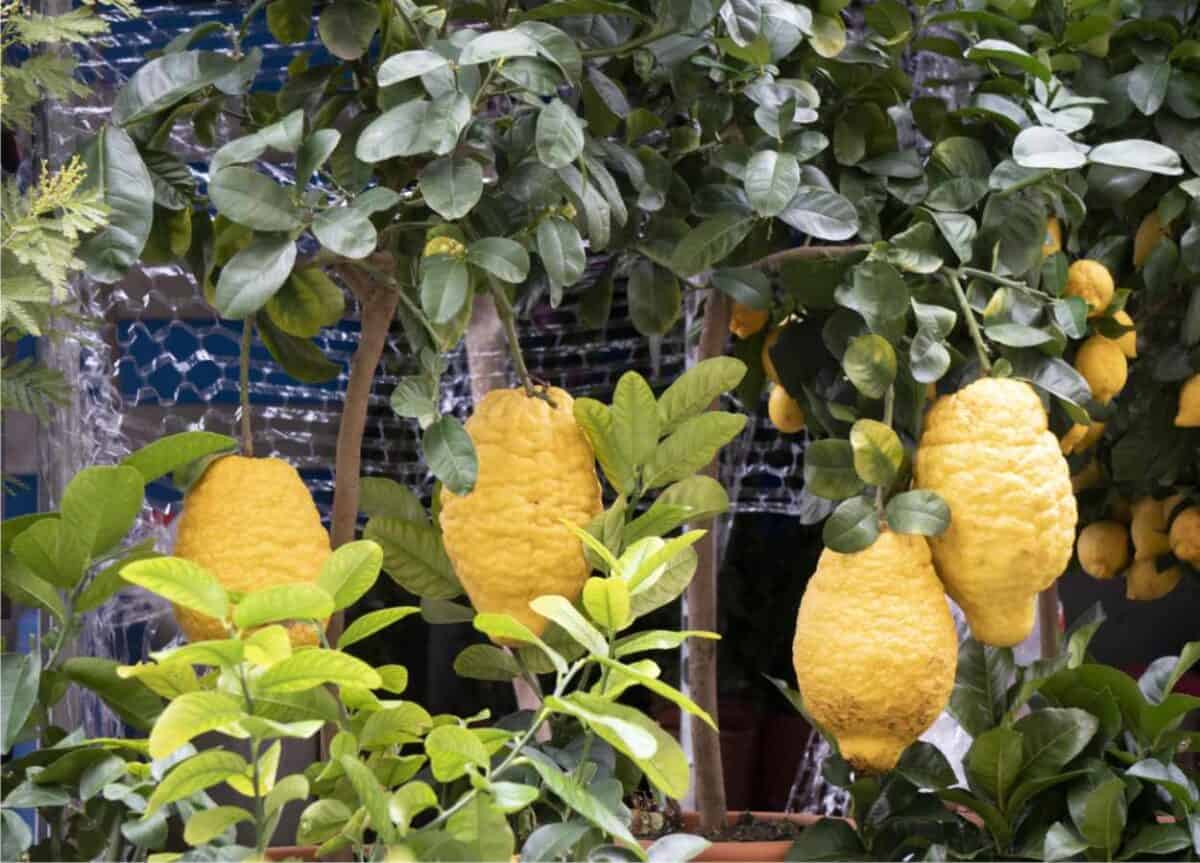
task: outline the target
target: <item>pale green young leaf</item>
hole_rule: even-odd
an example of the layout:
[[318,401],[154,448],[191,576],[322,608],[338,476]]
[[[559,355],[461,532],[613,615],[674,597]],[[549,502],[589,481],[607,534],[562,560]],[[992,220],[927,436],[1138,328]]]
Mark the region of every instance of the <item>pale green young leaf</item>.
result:
[[651,757],[657,749],[657,743],[653,735],[638,724],[627,719],[627,713],[635,710],[583,692],[577,692],[563,698],[551,695],[546,698],[545,705],[550,710],[572,716],[580,720],[603,739],[636,761]]
[[289,657],[293,653],[288,628],[281,625],[270,625],[258,629],[244,638],[243,642],[245,658],[250,662],[265,668]]
[[305,808],[300,816],[297,832],[297,841],[306,844],[317,844],[337,835],[350,819],[352,813],[349,807],[342,801],[334,798],[328,798],[315,801]]
[[572,810],[604,832],[624,842],[640,860],[645,860],[645,853],[623,821],[619,818],[602,802],[590,793],[578,779],[560,769],[549,757],[535,750],[526,750],[525,756],[551,792],[569,806]]
[[606,630],[614,632],[623,629],[630,621],[630,594],[628,585],[619,577],[602,578],[592,577],[585,583],[582,595],[582,603],[593,621]]
[[164,805],[189,797],[196,792],[204,790],[237,775],[243,774],[250,766],[240,755],[219,749],[213,749],[193,756],[179,763],[168,772],[157,786],[147,802],[146,816],[151,815]]
[[429,731],[433,724],[430,714],[418,704],[411,702],[392,702],[395,706],[376,711],[369,716],[363,727],[359,744],[366,749],[389,747],[398,744],[418,742],[422,735]]
[[720,634],[698,630],[675,631],[667,630],[650,630],[630,635],[616,641],[613,646],[613,656],[619,658],[646,651],[671,650],[678,647],[689,638],[720,639]]
[[903,463],[904,449],[898,435],[888,425],[874,420],[860,419],[851,427],[850,438],[856,474],[867,484],[886,487],[894,480]]
[[651,458],[658,443],[660,428],[658,409],[653,391],[643,377],[635,371],[630,371],[621,376],[615,389],[611,411],[613,434],[623,461],[637,466],[644,464]]
[[234,727],[245,711],[241,702],[230,695],[214,691],[195,691],[180,695],[168,704],[155,723],[149,737],[150,754],[154,758],[165,758],[198,735],[209,731],[220,730],[232,736],[240,737],[245,735]]
[[421,813],[438,807],[438,799],[436,793],[427,783],[418,780],[407,783],[395,791],[389,799],[389,811],[391,819],[397,826],[400,836],[406,834],[413,819]]
[[466,774],[469,765],[481,769],[487,769],[490,759],[482,741],[472,731],[457,725],[444,725],[433,729],[426,737],[424,743],[434,777],[440,782],[450,782]]
[[384,561],[384,551],[378,543],[366,538],[339,546],[325,561],[316,584],[333,598],[335,611],[348,607],[358,600],[374,585]]
[[187,693],[198,691],[200,687],[194,669],[186,663],[163,663],[151,662],[136,664],[132,666],[119,666],[116,670],[117,675],[123,679],[135,679],[164,699],[174,699]]
[[711,411],[686,420],[669,436],[659,444],[646,468],[643,483],[648,488],[655,488],[686,478],[710,463],[720,449],[739,435],[745,426],[747,418],[743,415],[719,411]]
[[258,688],[267,693],[286,693],[300,691],[325,684],[332,684],[340,686],[358,686],[370,689],[378,687],[381,682],[380,676],[371,666],[356,658],[336,651],[316,648],[301,651],[267,669],[257,681]]
[[492,645],[474,644],[463,649],[456,657],[453,665],[455,673],[461,677],[473,679],[505,682],[521,675],[521,669],[509,653]]
[[674,431],[681,423],[708,410],[721,395],[734,389],[746,374],[746,364],[733,357],[712,357],[696,364],[675,379],[658,400],[658,415],[664,434]]
[[597,556],[611,574],[620,574],[623,570],[622,564],[613,554],[606,545],[588,531],[564,520],[563,525],[580,539],[587,549]]
[[243,631],[279,621],[325,621],[334,611],[333,597],[320,586],[300,583],[274,585],[249,593],[236,604],[233,616],[235,624]]
[[236,824],[254,819],[250,813],[238,806],[226,805],[196,811],[187,821],[184,833],[184,840],[193,847],[206,844],[219,837]]
[[339,639],[337,646],[339,650],[343,650],[350,645],[362,640],[390,626],[394,623],[412,614],[419,613],[420,608],[416,606],[405,606],[380,609],[357,618],[343,633]]
[[491,860],[511,860],[515,847],[515,841],[511,826],[503,811],[498,807],[489,793],[479,793],[465,805],[452,814],[446,823],[446,833],[463,849],[466,859]]
[[555,622],[567,632],[593,655],[602,657],[608,655],[608,646],[602,634],[594,628],[565,597],[553,595],[535,597],[529,604],[534,611]]
[[603,664],[635,679],[641,685],[678,706],[682,710],[700,719],[715,730],[717,726],[712,717],[684,693],[657,679],[640,673],[629,666],[608,658],[600,657],[599,661]]
[[631,609],[633,616],[637,618],[673,601],[681,595],[691,580],[698,564],[698,558],[694,549],[686,548],[658,572],[654,573],[639,584],[637,588],[631,591]]
[[223,639],[188,643],[168,650],[151,652],[150,657],[160,663],[179,663],[219,667],[236,665],[242,661],[245,653],[245,645],[240,639]]
[[162,557],[132,562],[121,570],[121,576],[127,581],[162,597],[175,604],[220,620],[226,619],[228,612],[228,598],[224,589],[216,578],[197,564],[182,558],[172,557]]
[[628,494],[634,491],[636,477],[633,465],[624,458],[616,437],[614,420],[611,409],[602,403],[590,398],[575,399],[573,410],[576,421],[585,433],[610,484],[621,493]]
[[279,779],[266,796],[264,808],[268,817],[272,816],[288,803],[307,798],[310,790],[308,778],[300,774],[290,774]]
[[536,646],[548,659],[557,673],[565,674],[567,669],[566,662],[561,654],[533,633],[521,623],[505,614],[483,613],[475,616],[474,625],[476,629],[495,640]]
[[189,431],[162,437],[137,450],[122,461],[123,465],[137,470],[142,476],[143,482],[147,484],[177,470],[202,457],[223,452],[231,452],[237,448],[237,441],[227,436],[205,431]]
[[693,546],[707,532],[703,530],[692,530],[680,536],[669,539],[653,550],[638,563],[636,567],[627,569],[630,589],[636,591],[640,585],[660,572]]
[[356,757],[349,755],[340,757],[339,762],[356,794],[361,804],[366,808],[371,826],[385,843],[394,841],[395,829],[390,819],[387,794],[370,768]]

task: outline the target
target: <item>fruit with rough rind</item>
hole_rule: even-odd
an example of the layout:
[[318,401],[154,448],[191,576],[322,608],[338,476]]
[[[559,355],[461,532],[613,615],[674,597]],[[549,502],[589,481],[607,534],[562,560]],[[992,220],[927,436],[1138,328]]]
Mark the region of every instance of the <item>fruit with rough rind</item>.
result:
[[1174,426],[1190,428],[1200,427],[1200,374],[1194,374],[1188,378],[1181,389],[1178,402],[1178,411],[1174,421]]
[[1064,435],[1060,441],[1060,449],[1064,455],[1070,455],[1087,451],[1098,441],[1103,434],[1105,427],[1105,423],[1097,421],[1089,425],[1075,424]]
[[[1136,329],[1129,330],[1113,340],[1120,346],[1125,356],[1129,359],[1137,359],[1137,336]],[[1113,319],[1122,326],[1134,328],[1134,322],[1128,313],[1123,309],[1113,313]]]
[[1081,567],[1088,575],[1101,580],[1110,579],[1127,566],[1129,561],[1129,534],[1124,525],[1114,521],[1102,521],[1087,525],[1080,533],[1077,545],[1077,552]]
[[1152,210],[1143,219],[1136,232],[1134,240],[1133,260],[1135,268],[1141,268],[1146,261],[1164,238],[1170,236],[1168,229],[1164,227],[1158,215],[1157,210]]
[[1101,315],[1108,307],[1112,300],[1115,289],[1114,281],[1110,273],[1104,265],[1094,260],[1083,259],[1073,262],[1068,269],[1068,278],[1064,293],[1067,297],[1080,297],[1088,304],[1088,318]]
[[1147,601],[1161,598],[1171,592],[1178,584],[1182,576],[1181,569],[1175,565],[1164,570],[1159,570],[1154,559],[1135,560],[1126,577],[1126,597],[1131,600]]
[[768,407],[769,418],[776,429],[785,434],[794,434],[804,429],[806,422],[805,414],[800,404],[786,392],[782,386],[774,385],[769,398]]
[[1130,532],[1134,548],[1134,556],[1136,560],[1152,559],[1169,551],[1170,545],[1167,529],[1165,502],[1151,497],[1144,497],[1134,502],[1132,509],[1132,519]]
[[1047,219],[1045,233],[1042,246],[1042,252],[1043,258],[1047,257],[1058,252],[1062,249],[1062,234],[1060,222],[1056,217],[1052,216]]
[[590,574],[581,543],[563,521],[582,527],[603,509],[592,447],[575,420],[571,395],[552,387],[541,393],[553,403],[519,389],[493,389],[480,401],[465,426],[478,455],[478,476],[472,492],[461,496],[442,489],[440,520],[446,551],[477,613],[506,613],[540,636],[548,622],[528,606],[531,600],[543,595],[561,595],[574,602]]
[[1085,467],[1071,477],[1072,491],[1077,494],[1094,487],[1100,484],[1103,479],[1103,475],[1099,466],[1096,460],[1092,459]]
[[976,640],[995,646],[1011,646],[1023,640],[1033,628],[1036,594],[1050,586],[1069,564],[1074,544],[1077,512],[1068,465],[1053,434],[1048,430],[1046,413],[1036,393],[1028,384],[1011,379],[983,378],[953,394],[940,398],[929,412],[914,461],[916,487],[938,493],[948,506],[952,518],[946,531],[930,540],[935,566],[951,597],[963,608]]
[[857,769],[881,773],[894,767],[902,751],[934,722],[946,705],[954,683],[957,655],[957,634],[924,537],[883,531],[870,547],[854,554],[841,554],[825,548],[804,593],[798,614],[793,647],[794,669],[807,712],[837,741],[842,756]]
[[769,320],[770,314],[769,310],[760,310],[738,303],[734,303],[729,326],[730,332],[740,339],[747,339],[762,330]]
[[[230,592],[244,593],[279,584],[315,583],[332,547],[308,489],[294,467],[279,459],[227,455],[211,463],[185,496],[173,553],[204,567]],[[218,620],[176,605],[175,617],[190,642],[228,637]],[[319,636],[311,624],[288,625],[293,645],[316,645]]]
[[1196,568],[1200,568],[1200,506],[1189,506],[1174,517],[1170,524],[1169,537],[1171,551],[1177,558],[1190,564]]
[[1086,380],[1096,401],[1102,404],[1107,404],[1124,388],[1128,377],[1128,363],[1124,353],[1118,343],[1101,335],[1093,335],[1084,341],[1077,351],[1074,366]]

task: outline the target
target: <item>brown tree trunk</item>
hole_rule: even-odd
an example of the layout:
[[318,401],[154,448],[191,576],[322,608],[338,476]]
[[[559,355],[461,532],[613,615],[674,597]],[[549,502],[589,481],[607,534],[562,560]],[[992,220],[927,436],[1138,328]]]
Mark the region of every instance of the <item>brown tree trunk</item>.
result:
[[[702,833],[724,825],[726,803],[719,733],[695,717],[684,713],[681,720],[689,723],[695,797]],[[687,628],[717,631],[718,574],[720,559],[719,538],[715,525],[710,525],[707,532],[696,545],[699,565],[686,593]],[[717,641],[696,638],[688,643],[686,677],[689,694],[698,705],[718,721]],[[723,354],[729,325],[730,303],[726,296],[714,290],[707,297],[696,362]],[[709,476],[718,477],[719,456],[704,470]]]
[[1057,581],[1038,595],[1038,617],[1040,652],[1042,658],[1049,658],[1057,655],[1060,649],[1058,596]]

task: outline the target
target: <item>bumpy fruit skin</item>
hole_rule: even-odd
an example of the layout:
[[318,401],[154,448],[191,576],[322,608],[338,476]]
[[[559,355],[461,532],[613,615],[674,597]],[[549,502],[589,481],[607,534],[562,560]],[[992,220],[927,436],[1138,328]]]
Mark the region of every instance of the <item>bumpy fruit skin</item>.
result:
[[[216,577],[227,590],[244,593],[270,586],[293,583],[315,583],[332,547],[310,493],[295,469],[282,460],[228,455],[212,463],[185,497],[173,554],[199,564]],[[192,642],[227,637],[222,625],[214,618],[177,606],[174,615],[187,638]],[[294,624],[289,627],[293,645],[315,645],[319,638],[311,625]]]
[[1102,404],[1106,404],[1125,387],[1128,376],[1128,363],[1125,355],[1118,343],[1101,335],[1093,335],[1084,341],[1077,351],[1074,366],[1087,381],[1094,398]]
[[746,339],[761,331],[768,321],[770,316],[769,310],[759,310],[739,303],[735,303],[732,310],[729,328],[731,333],[740,339]]
[[465,426],[476,448],[479,465],[476,484],[469,494],[461,496],[442,489],[440,521],[446,550],[477,612],[508,614],[540,636],[548,622],[528,607],[530,601],[541,595],[560,595],[576,600],[590,572],[579,540],[561,521],[583,526],[603,509],[592,447],[573,417],[573,398],[564,391],[553,387],[545,392],[555,407],[521,389],[495,389],[486,394]]
[[1077,552],[1081,567],[1088,575],[1101,580],[1110,579],[1127,566],[1129,559],[1129,535],[1124,525],[1114,521],[1102,521],[1087,525],[1080,533],[1077,545]]
[[1169,536],[1171,551],[1178,558],[1190,564],[1195,567],[1200,568],[1200,506],[1189,506],[1177,515],[1170,525]]
[[857,769],[880,773],[893,768],[901,752],[931,725],[945,707],[954,683],[957,653],[957,634],[924,537],[883,531],[871,547],[850,555],[825,549],[801,600],[793,646],[794,669],[805,705],[815,721],[835,737],[842,755]]
[[1152,559],[1169,551],[1170,544],[1167,532],[1167,511],[1162,500],[1156,500],[1151,497],[1143,497],[1135,502],[1132,507],[1132,519],[1130,531],[1135,551],[1135,560]]
[[976,639],[995,646],[1011,646],[1023,640],[1033,627],[1036,594],[1051,585],[1069,563],[1074,543],[1077,512],[1068,465],[1053,434],[1047,428],[1047,417],[1038,397],[1029,385],[1012,379],[982,378],[954,394],[940,398],[929,413],[913,465],[918,487],[938,493],[949,506],[952,521],[946,532],[930,540],[935,566],[951,597],[963,608]]
[[1074,262],[1069,266],[1067,284],[1064,292],[1066,296],[1076,296],[1085,300],[1089,306],[1088,317],[1095,317],[1103,313],[1111,303],[1115,289],[1113,278],[1105,266],[1097,261],[1082,259]]
[[1096,421],[1089,425],[1075,424],[1064,435],[1060,441],[1060,448],[1064,456],[1084,452],[1093,447],[1103,434],[1105,427],[1105,423]]
[[1182,576],[1180,568],[1174,565],[1165,570],[1158,570],[1154,559],[1141,559],[1134,562],[1126,577],[1126,597],[1131,600],[1148,601],[1158,599],[1170,593],[1178,584]]
[[1140,224],[1135,235],[1134,242],[1133,259],[1135,268],[1140,268],[1165,237],[1169,236],[1168,232],[1161,222],[1156,209],[1152,210],[1144,218]]
[[1047,221],[1045,234],[1042,246],[1042,252],[1043,258],[1048,257],[1058,252],[1062,249],[1062,235],[1060,221],[1055,217],[1051,216]]
[[1194,374],[1188,378],[1181,389],[1178,404],[1178,411],[1174,421],[1175,427],[1186,427],[1191,428],[1200,427],[1200,374]]
[[773,425],[781,432],[787,434],[793,434],[803,430],[806,424],[806,419],[803,409],[798,402],[787,393],[782,386],[776,385],[772,388],[768,404],[768,414]]
[[[1137,336],[1136,329],[1132,329],[1114,340],[1121,348],[1125,356],[1129,359],[1137,358]],[[1134,322],[1128,313],[1122,309],[1114,313],[1113,319],[1125,327],[1135,327]]]
[[466,248],[463,243],[453,237],[443,236],[436,236],[427,241],[422,253],[422,257],[428,257],[436,255],[443,255],[460,258],[466,255]]

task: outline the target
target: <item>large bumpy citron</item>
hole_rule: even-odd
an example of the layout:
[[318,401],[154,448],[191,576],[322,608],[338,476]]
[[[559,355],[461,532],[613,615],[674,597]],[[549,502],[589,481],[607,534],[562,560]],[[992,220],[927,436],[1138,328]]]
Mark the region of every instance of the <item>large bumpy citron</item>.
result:
[[946,531],[930,541],[934,562],[947,591],[963,607],[975,638],[988,644],[1007,647],[1023,640],[1033,627],[1036,594],[1050,585],[1062,573],[1071,558],[1077,513],[1068,465],[1053,434],[1047,428],[1047,416],[1035,391],[1027,384],[1011,379],[984,378],[951,395],[940,398],[929,412],[914,463],[917,486],[938,493],[949,506],[952,521]]
[[[212,462],[185,497],[173,554],[197,563],[215,576],[228,591],[245,593],[273,585],[315,582],[332,548],[309,491],[295,469],[282,460],[229,455]],[[218,620],[178,606],[174,612],[184,634],[192,641],[225,638],[226,634]],[[312,625],[298,624],[291,626],[292,643],[316,645],[318,638]]]
[[764,309],[760,310],[738,303],[734,303],[731,315],[729,327],[731,333],[740,339],[747,339],[762,330],[769,320],[770,316],[769,310]]
[[1111,579],[1129,563],[1129,535],[1125,525],[1114,521],[1101,521],[1087,525],[1080,533],[1077,545],[1077,552],[1081,567],[1088,575],[1101,580]]
[[798,615],[792,654],[798,683],[806,707],[814,720],[835,737],[842,755],[859,770],[882,772],[893,768],[901,752],[931,725],[945,707],[954,683],[957,649],[955,628],[924,537],[884,531],[869,548],[851,555],[825,549],[804,593]]
[[1104,265],[1094,260],[1080,259],[1071,264],[1068,270],[1068,279],[1064,292],[1066,296],[1083,298],[1088,306],[1088,317],[1095,317],[1103,313],[1111,303],[1115,289],[1113,277]]
[[1117,342],[1100,335],[1093,335],[1084,341],[1077,351],[1074,364],[1076,368],[1088,383],[1094,398],[1102,404],[1108,404],[1124,387],[1128,377],[1128,362],[1122,348]]
[[1193,505],[1179,512],[1170,523],[1169,538],[1172,553],[1178,558],[1200,569],[1200,506]]
[[446,550],[477,612],[508,614],[537,634],[542,634],[547,621],[528,606],[531,600],[543,595],[562,595],[574,601],[590,573],[580,541],[563,522],[583,526],[603,509],[592,447],[573,417],[573,399],[563,390],[551,388],[544,393],[554,405],[521,389],[495,389],[485,395],[465,425],[478,455],[478,478],[472,491],[461,496],[442,490],[440,519]]
[[1181,389],[1178,401],[1178,410],[1174,420],[1174,426],[1191,428],[1200,427],[1200,374],[1194,374],[1188,378]]

